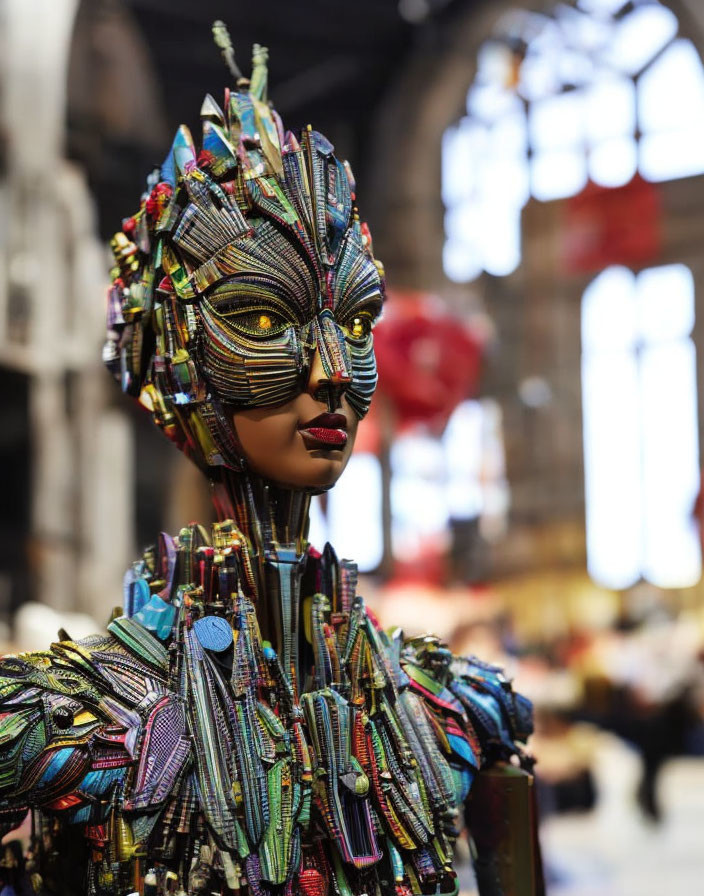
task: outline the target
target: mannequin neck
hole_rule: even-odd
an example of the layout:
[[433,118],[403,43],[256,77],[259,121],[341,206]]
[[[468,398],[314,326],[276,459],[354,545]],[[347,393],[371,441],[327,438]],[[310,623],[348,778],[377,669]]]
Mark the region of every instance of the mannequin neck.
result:
[[275,557],[281,550],[301,556],[306,552],[309,522],[310,494],[304,490],[284,487],[264,479],[253,473],[238,473],[224,469],[220,481],[214,484],[213,499],[219,520],[232,519],[248,541],[253,556],[262,560]]
[[224,471],[221,479],[214,487],[214,503],[219,520],[232,519],[247,540],[256,572],[257,592],[255,599],[256,615],[263,638],[271,643],[296,693],[300,684],[298,661],[301,581],[305,565],[309,519],[310,494],[303,490],[282,487],[255,475]]

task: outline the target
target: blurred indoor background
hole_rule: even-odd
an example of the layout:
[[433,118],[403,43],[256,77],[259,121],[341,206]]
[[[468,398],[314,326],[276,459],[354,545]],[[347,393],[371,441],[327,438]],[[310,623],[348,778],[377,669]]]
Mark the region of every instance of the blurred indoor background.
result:
[[433,629],[458,650],[503,663],[536,705],[543,842],[551,896],[661,896],[664,891],[700,892],[704,868],[700,839],[704,805],[704,611],[701,577],[704,497],[700,490],[700,446],[704,412],[704,4],[698,1],[297,0],[0,0],[0,363],[3,379],[0,442],[0,640],[7,649],[41,649],[62,625],[76,638],[103,624],[120,598],[124,569],[158,533],[210,515],[208,491],[199,475],[116,389],[100,364],[109,236],[138,206],[146,175],[164,156],[179,122],[196,127],[203,95],[220,96],[228,76],[209,35],[213,19],[228,21],[243,69],[254,40],[270,47],[270,94],[289,128],[311,123],[328,136],[356,171],[361,208],[387,272],[390,299],[377,333],[381,386],[347,472],[336,489],[314,505],[311,538],[360,561],[362,592],[384,621],[415,633]]

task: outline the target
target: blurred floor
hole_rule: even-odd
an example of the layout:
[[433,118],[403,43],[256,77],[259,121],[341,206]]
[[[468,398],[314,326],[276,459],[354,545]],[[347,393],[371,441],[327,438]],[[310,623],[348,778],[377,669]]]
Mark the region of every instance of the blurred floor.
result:
[[[660,896],[664,893],[700,893],[704,876],[704,851],[701,847],[704,824],[704,759],[679,759],[670,761],[663,769],[657,786],[664,818],[658,825],[644,821],[632,797],[634,780],[638,771],[638,761],[631,751],[619,744],[614,744],[607,762],[599,772],[600,784],[606,787],[605,800],[591,813],[557,816],[545,821],[541,835],[549,879],[548,896]],[[461,868],[462,896],[476,896],[468,869]]]
[[[662,896],[663,892],[680,893],[701,892],[701,883],[704,878],[704,852],[701,848],[702,829],[704,817],[704,759],[676,759],[665,765],[658,782],[658,792],[662,809],[662,822],[656,825],[643,820],[632,799],[623,800],[620,805],[600,807],[584,815],[556,817],[546,822],[542,832],[543,847],[551,880],[548,896],[654,896]],[[625,752],[618,758],[615,750],[613,767],[601,771],[616,783],[632,780],[632,762]]]

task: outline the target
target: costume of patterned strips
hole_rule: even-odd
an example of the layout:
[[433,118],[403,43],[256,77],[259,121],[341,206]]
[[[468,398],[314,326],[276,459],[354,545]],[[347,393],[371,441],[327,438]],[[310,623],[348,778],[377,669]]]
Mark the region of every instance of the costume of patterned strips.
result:
[[400,632],[384,633],[355,592],[356,570],[327,547],[322,556],[309,547],[295,569],[304,590],[301,673],[291,682],[273,648],[259,637],[250,555],[240,532],[228,523],[216,525],[212,547],[198,526],[182,531],[177,543],[162,535],[160,550],[148,552],[127,577],[127,613],[111,621],[107,635],[54,644],[48,652],[0,660],[2,786],[0,790],[4,831],[13,828],[31,805],[36,811],[35,828],[51,846],[72,856],[71,885],[60,879],[61,857],[37,855],[37,864],[57,893],[126,894],[151,866],[188,894],[223,892],[330,894],[456,892],[451,848],[463,825],[462,807],[478,767],[517,754],[530,728],[529,704],[513,691],[497,669],[473,659],[456,659],[432,637],[405,643]]
[[[152,174],[139,211],[112,240],[116,263],[109,298],[105,362],[124,390],[145,405],[166,435],[215,483],[220,520],[209,537],[199,525],[185,528],[175,540],[165,535],[127,574],[124,613],[110,621],[108,632],[76,643],[65,639],[45,652],[6,658],[0,662],[0,817],[3,832],[14,828],[33,809],[32,869],[41,892],[98,896],[247,893],[256,896],[381,896],[457,892],[451,848],[463,825],[463,805],[478,769],[513,759],[528,766],[519,744],[530,733],[530,707],[492,666],[454,657],[432,637],[409,642],[381,631],[356,592],[356,568],[326,548],[321,557],[307,543],[309,493],[277,487],[248,472],[231,421],[232,408],[277,407],[301,393],[316,351],[328,382],[343,392],[358,418],[367,412],[376,383],[372,326],[384,300],[383,269],[373,256],[370,234],[356,212],[352,174],[324,137],[311,129],[287,132],[266,98],[266,50],[255,46],[253,76],[226,92],[224,110],[208,95],[202,107],[203,147],[199,154],[186,127],[180,127],[165,163]],[[275,645],[259,635],[263,613],[279,636]],[[500,894],[491,868],[481,894]],[[234,69],[230,44],[219,34],[224,53]]]

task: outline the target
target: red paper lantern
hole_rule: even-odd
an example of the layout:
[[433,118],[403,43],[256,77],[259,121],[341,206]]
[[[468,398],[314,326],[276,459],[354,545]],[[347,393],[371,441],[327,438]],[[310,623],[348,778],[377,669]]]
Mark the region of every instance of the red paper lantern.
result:
[[386,305],[383,319],[375,329],[375,346],[379,375],[379,390],[393,403],[401,426],[416,422],[422,422],[440,430],[444,427],[451,413],[460,402],[477,393],[482,347],[480,338],[467,322],[451,312],[443,301],[435,296],[420,293],[392,292]]

